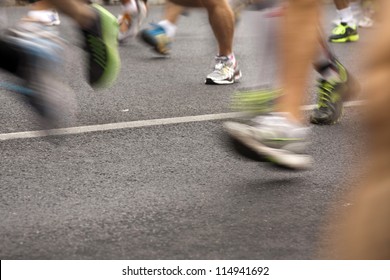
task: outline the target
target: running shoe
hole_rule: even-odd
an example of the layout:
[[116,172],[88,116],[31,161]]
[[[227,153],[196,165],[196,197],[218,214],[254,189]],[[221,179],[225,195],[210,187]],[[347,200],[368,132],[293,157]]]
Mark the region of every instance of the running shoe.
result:
[[347,101],[357,94],[360,89],[358,82],[353,78],[341,63],[336,60],[336,64],[339,73],[340,81],[328,81],[323,79],[319,81],[317,93],[318,95],[317,108],[314,109],[310,117],[310,122],[314,124],[325,125],[329,125],[337,123],[341,118],[343,111],[343,102]]
[[54,10],[53,12],[52,19],[52,25],[57,26],[61,24],[60,18],[58,12]]
[[343,103],[341,95],[344,90],[344,83],[331,82],[324,80],[320,80],[318,87],[318,95],[317,108],[313,112],[310,117],[310,122],[314,124],[327,125],[334,124],[338,122],[342,115],[343,109]]
[[160,25],[152,23],[151,25],[152,27],[153,28],[141,30],[139,35],[142,40],[153,48],[153,50],[162,55],[168,55],[171,49],[171,42],[172,44],[171,38],[168,37],[164,28]]
[[269,113],[274,111],[274,105],[276,101],[281,94],[281,90],[273,90],[258,88],[252,88],[248,89],[242,89],[232,95],[231,108],[233,111],[244,112],[250,115],[257,115]]
[[369,18],[371,17],[366,16],[361,20],[359,21],[358,26],[362,28],[369,28],[373,27],[374,23],[373,19]]
[[240,142],[244,145],[272,163],[289,169],[302,170],[310,168],[313,162],[312,157],[306,153],[308,145],[307,137],[309,132],[309,128],[301,126],[288,120],[283,114],[273,113],[269,115],[260,116],[253,119],[250,124],[246,124],[237,122],[225,122],[223,126],[229,135]]
[[112,85],[118,76],[120,69],[120,60],[118,48],[118,26],[117,19],[109,12],[98,4],[92,4],[91,6],[96,15],[96,19],[90,27],[82,30],[85,38],[86,47],[89,57],[89,65],[88,69],[89,83],[95,87],[106,87]]
[[359,33],[358,35],[356,24],[349,24],[342,22],[332,30],[332,34],[329,38],[329,41],[335,43],[355,42],[359,40]]
[[207,76],[205,82],[205,84],[216,84],[221,85],[232,84],[236,82],[240,79],[242,75],[240,70],[239,70],[237,62],[233,63],[227,56],[216,56],[215,60],[216,62],[214,69],[214,71],[208,75]]
[[61,78],[63,75],[63,62],[64,42],[59,36],[55,28],[41,23],[26,21],[22,21],[15,27],[8,30],[7,34],[4,38],[4,41],[15,49],[21,57],[17,75],[24,80],[25,84],[19,88],[24,89],[19,92],[25,95],[25,99],[29,105],[33,106],[43,120],[43,124],[45,128],[49,128],[58,127],[70,118],[72,118],[75,107],[75,100],[72,91],[62,83]]
[[36,21],[49,26],[57,26],[61,23],[58,12],[54,10],[42,10],[38,11],[32,10],[27,13],[27,17],[24,19],[27,20]]
[[147,8],[145,2],[141,0],[134,0],[136,4],[137,10],[136,12],[130,14],[126,13],[123,14],[118,17],[119,29],[118,40],[120,43],[124,43],[127,39],[132,38],[136,36],[139,30],[139,28],[142,24],[147,15]]

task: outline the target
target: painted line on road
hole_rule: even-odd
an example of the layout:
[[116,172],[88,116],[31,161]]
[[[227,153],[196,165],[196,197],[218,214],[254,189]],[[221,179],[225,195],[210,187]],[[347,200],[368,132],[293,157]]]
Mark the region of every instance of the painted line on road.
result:
[[[112,123],[97,125],[82,126],[65,128],[45,130],[18,132],[0,134],[0,141],[43,137],[52,136],[69,135],[82,134],[92,132],[98,132],[125,129],[136,128],[174,124],[220,120],[241,117],[247,115],[244,113],[233,112],[233,113],[210,114],[193,116],[179,117],[157,119],[134,121],[126,122]],[[363,105],[365,101],[351,101],[344,104],[345,107],[354,107]],[[304,111],[313,110],[317,106],[314,104],[310,105],[305,105],[300,108]]]

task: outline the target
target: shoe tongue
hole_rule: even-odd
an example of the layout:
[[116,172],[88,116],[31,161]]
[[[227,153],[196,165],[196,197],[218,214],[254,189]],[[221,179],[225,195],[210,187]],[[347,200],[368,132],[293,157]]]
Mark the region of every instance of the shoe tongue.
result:
[[281,131],[288,137],[293,138],[305,138],[311,129],[300,124],[286,118],[287,113],[272,113],[269,115],[259,116],[252,119],[252,121],[255,127],[261,128],[265,127],[278,129],[276,130]]
[[215,59],[217,62],[225,62],[229,60],[230,59],[226,56],[216,56]]

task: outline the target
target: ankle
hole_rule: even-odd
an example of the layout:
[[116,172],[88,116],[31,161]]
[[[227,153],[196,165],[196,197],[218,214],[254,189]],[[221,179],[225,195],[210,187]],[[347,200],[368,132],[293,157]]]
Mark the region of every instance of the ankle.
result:
[[169,38],[174,38],[176,33],[177,27],[176,25],[172,23],[168,20],[163,20],[158,23],[158,25],[159,25],[164,29],[166,33]]

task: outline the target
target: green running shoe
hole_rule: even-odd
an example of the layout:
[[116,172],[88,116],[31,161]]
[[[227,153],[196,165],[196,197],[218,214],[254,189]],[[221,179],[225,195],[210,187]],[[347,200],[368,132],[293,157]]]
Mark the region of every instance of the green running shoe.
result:
[[314,124],[325,125],[329,125],[337,123],[341,118],[343,110],[343,102],[350,100],[360,91],[360,85],[355,79],[337,59],[335,62],[339,72],[340,81],[334,81],[320,80],[318,86],[318,97],[317,108],[314,109],[310,117],[310,122]]
[[332,30],[332,34],[329,38],[329,41],[335,43],[355,42],[359,40],[359,35],[357,31],[357,28],[355,24],[349,24],[342,22]]
[[276,90],[253,88],[255,89],[244,89],[237,92],[233,95],[231,103],[231,109],[234,111],[245,112],[251,115],[257,115],[264,114],[272,112],[274,108],[274,104],[277,99],[281,94],[281,90]]
[[107,87],[113,84],[119,74],[120,68],[120,58],[118,48],[118,41],[117,41],[119,29],[117,19],[109,12],[98,4],[92,4],[91,6],[94,10],[96,14],[96,19],[90,27],[82,30],[85,39],[86,47],[86,51],[88,52],[89,58],[88,74],[89,82],[93,87]]
[[343,90],[343,83],[330,82],[325,80],[320,80],[318,87],[318,102],[316,110],[315,108],[310,118],[310,122],[314,124],[327,125],[334,124],[338,122],[341,117],[343,110],[343,103],[341,98],[341,94]]

